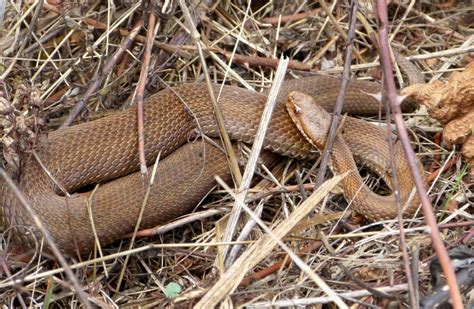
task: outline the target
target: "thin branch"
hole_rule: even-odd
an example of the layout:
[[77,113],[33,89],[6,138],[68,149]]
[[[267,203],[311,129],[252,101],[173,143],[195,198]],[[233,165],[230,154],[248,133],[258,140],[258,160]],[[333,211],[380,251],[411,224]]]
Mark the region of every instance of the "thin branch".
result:
[[332,120],[327,139],[327,143],[321,159],[320,168],[315,183],[316,188],[320,186],[325,179],[327,168],[337,132],[337,130],[342,111],[350,77],[350,72],[353,42],[355,37],[355,30],[357,7],[356,2],[352,0],[351,8],[349,33],[347,37],[347,43],[345,56],[344,69],[340,88],[336,103],[332,117]]
[[392,71],[392,67],[389,55],[388,36],[388,28],[387,5],[384,0],[377,0],[377,15],[379,22],[379,31],[381,55],[381,62],[385,72],[384,78],[387,89],[393,115],[396,124],[399,137],[402,143],[416,188],[421,201],[426,222],[430,228],[433,247],[439,258],[444,273],[449,286],[452,303],[454,308],[463,308],[462,299],[456,279],[455,274],[446,249],[444,245],[437,226],[435,217],[432,211],[432,206],[429,200],[425,189],[423,180],[419,172],[418,166],[414,152],[411,147],[410,142],[405,126],[401,111],[400,106],[397,102],[397,95],[396,88]]
[[155,29],[156,18],[152,8],[150,8],[148,23],[148,30],[146,43],[141,70],[139,81],[137,87],[136,103],[137,115],[137,119],[138,147],[140,166],[140,171],[143,177],[146,177],[147,173],[147,167],[145,153],[144,119],[144,106],[143,108],[144,93],[146,84],[153,45],[153,41]]

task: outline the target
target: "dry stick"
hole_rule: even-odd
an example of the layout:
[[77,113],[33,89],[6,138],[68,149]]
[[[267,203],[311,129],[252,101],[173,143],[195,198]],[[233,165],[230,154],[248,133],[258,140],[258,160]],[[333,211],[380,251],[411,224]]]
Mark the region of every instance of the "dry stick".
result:
[[182,10],[185,19],[189,29],[188,30],[195,41],[206,82],[209,94],[215,115],[220,134],[223,140],[230,166],[232,174],[237,184],[241,184],[242,178],[238,164],[237,159],[228,134],[225,127],[224,118],[220,109],[219,108],[213,89],[203,51],[202,43],[200,37],[200,35],[195,26],[192,18],[184,0],[179,0],[179,4]]
[[65,31],[66,27],[65,25],[61,26],[60,24],[57,28],[52,29],[48,32],[40,37],[38,41],[26,48],[24,52],[25,56],[29,55],[30,53],[37,52],[39,47],[42,51],[45,51],[43,44],[53,38],[58,37]]
[[[225,67],[224,80],[225,81],[228,75],[232,73],[231,65],[233,61],[234,56],[241,42],[245,28],[245,24],[249,17],[251,3],[249,1],[246,8],[244,17],[241,22],[239,32],[237,36],[237,40],[233,49],[228,55],[229,64]],[[255,225],[255,221],[251,219],[247,221],[236,239],[237,241],[247,239],[248,234],[252,231]],[[247,169],[246,169],[243,177],[243,181],[237,185],[242,189],[244,183],[247,184],[248,177],[253,178],[253,173],[247,174]],[[240,251],[241,245],[234,245],[229,255],[231,256],[230,260],[232,260],[232,256],[236,256]],[[222,251],[218,253],[218,259],[216,263],[221,259],[225,261],[227,247],[222,255]],[[261,202],[256,209],[256,211],[260,217],[263,206]],[[249,162],[253,159],[252,154],[258,159],[260,152],[259,150],[257,154],[251,152],[250,157],[251,157]],[[221,95],[224,88],[223,84],[219,90],[219,96]],[[232,239],[232,233],[229,237],[225,236],[223,237],[228,239]],[[235,218],[231,213],[230,217],[237,220],[240,218]],[[239,194],[246,194],[246,192],[239,192]],[[235,205],[232,210],[234,212]],[[229,230],[224,231],[229,233]],[[227,229],[230,226],[226,226]],[[226,266],[224,263],[224,269]]]
[[114,55],[105,63],[104,68],[98,78],[92,83],[83,96],[76,104],[67,117],[65,121],[61,124],[60,128],[65,128],[72,124],[75,118],[82,110],[85,107],[86,103],[99,87],[102,83],[105,78],[112,70],[117,62],[120,58],[123,53],[131,44],[138,33],[142,26],[142,21],[139,21],[135,27],[132,30],[129,35],[121,45]]
[[[393,173],[392,177],[393,185],[393,190],[395,198],[395,205],[397,213],[397,221],[400,228],[400,240],[399,245],[402,252],[403,262],[403,266],[405,270],[409,293],[411,308],[418,308],[419,299],[416,296],[416,292],[410,265],[410,259],[407,248],[406,242],[405,231],[403,227],[403,213],[401,204],[401,200],[399,188],[399,181],[396,173]],[[398,64],[409,77],[409,83],[412,84],[424,82],[424,77],[413,64],[397,52],[393,51],[395,58],[399,62]],[[396,171],[397,169],[394,153],[394,147],[391,124],[391,118],[390,109],[386,100],[385,99],[387,115],[386,123],[387,125],[387,139],[389,151],[390,166],[392,171]],[[377,37],[375,31],[362,16],[360,16],[361,20],[368,32],[373,44],[378,45]]]
[[[172,230],[176,230],[176,229],[192,222],[204,219],[213,216],[220,215],[230,212],[226,209],[210,209],[202,211],[193,213],[185,217],[178,219],[167,224],[158,226],[148,229],[143,229],[139,231],[134,235],[137,237],[148,237],[165,233]],[[133,233],[128,233],[122,238],[131,238],[133,235]]]
[[421,175],[420,175],[414,152],[411,147],[410,142],[402,116],[400,107],[397,101],[397,94],[389,56],[388,35],[388,28],[387,5],[384,0],[377,0],[377,16],[380,24],[379,28],[379,32],[381,55],[381,62],[384,70],[385,82],[387,89],[393,115],[396,125],[399,137],[402,143],[416,188],[421,201],[422,207],[427,225],[430,227],[433,246],[439,258],[444,273],[449,286],[452,303],[454,308],[463,308],[462,299],[453,269],[447,252],[439,232],[434,215],[432,211],[432,206],[428,198]]
[[[110,304],[102,301],[97,298],[99,297],[94,297],[90,296],[88,299],[99,308],[110,308]],[[56,277],[52,277],[51,280],[54,280],[57,284],[63,287],[68,289],[72,289],[71,285],[70,283],[60,279]],[[53,303],[62,298],[63,298],[63,294],[57,293],[60,294],[56,296],[57,298],[53,296],[50,303]],[[52,283],[51,281],[49,282]]]
[[7,2],[3,0],[1,1],[0,2],[0,28],[3,28],[3,23],[5,11],[6,3]]
[[[96,225],[94,220],[93,209],[92,211],[93,205],[93,199],[95,194],[97,190],[100,186],[100,184],[97,184],[87,199],[87,210],[90,223],[95,242],[94,255],[96,254],[96,251],[98,251],[99,256],[102,257],[104,256],[102,248],[99,237],[97,233]],[[104,270],[105,276],[108,277],[108,273],[106,264],[102,262],[102,266]]]
[[[337,130],[339,119],[344,102],[344,98],[347,91],[352,53],[352,43],[354,39],[355,31],[355,25],[357,18],[357,4],[353,1],[351,4],[351,15],[347,49],[346,50],[346,56],[340,92],[339,92],[328,137],[326,147],[324,151],[320,169],[316,181],[316,186],[323,182],[326,172],[327,165],[329,161],[330,153],[332,149]],[[395,190],[396,194],[396,199],[397,209],[400,209],[400,196],[398,190]],[[412,289],[413,285],[410,286],[411,278],[407,272],[409,285]],[[397,183],[395,178],[395,183],[394,188],[398,187]],[[416,302],[412,301],[412,305]],[[398,218],[401,218],[400,214]],[[405,259],[406,262],[409,259]],[[409,294],[413,296],[413,293]],[[392,155],[393,151],[391,151]]]
[[152,8],[150,11],[148,25],[148,30],[143,61],[138,84],[137,87],[136,103],[137,113],[137,120],[138,124],[137,128],[138,138],[138,147],[140,166],[140,170],[142,177],[146,177],[147,173],[147,167],[145,155],[145,148],[144,125],[144,110],[143,106],[144,94],[147,78],[153,44],[153,38],[154,38],[156,18]]
[[[466,40],[462,43],[461,48],[463,48],[474,47],[473,44],[474,39],[474,35],[472,35],[465,39]],[[454,59],[452,57],[451,59],[447,59],[439,69],[439,72],[442,72],[446,70],[454,63]],[[441,77],[441,73],[437,73],[431,78],[430,82],[437,80]]]
[[[180,219],[175,220],[167,224],[161,225],[152,228],[139,230],[136,235],[138,237],[148,237],[165,233],[192,222],[204,219],[212,216],[225,214],[229,212],[229,209],[223,208],[216,209],[210,209],[190,214]],[[292,192],[300,190],[300,186],[296,185],[290,185],[281,187],[271,188],[260,190],[255,190],[251,189],[247,191],[253,193],[247,196],[245,202],[249,203],[272,195]],[[314,190],[314,184],[302,184],[303,188],[306,190]],[[122,238],[131,238],[134,233],[129,233]]]
[[424,60],[436,58],[452,56],[460,54],[465,54],[474,51],[474,45],[470,44],[465,44],[468,43],[470,39],[471,41],[473,36],[472,36],[464,42],[460,47],[453,48],[451,49],[434,52],[423,54],[408,56],[405,58],[408,60]]
[[272,187],[264,189],[259,189],[257,190],[251,189],[247,192],[253,193],[246,198],[246,203],[250,203],[254,201],[259,200],[268,196],[285,193],[300,191],[303,189],[306,190],[314,190],[315,188],[314,184],[310,183],[307,183],[299,185],[289,185],[277,187]]
[[[347,277],[360,287],[368,291],[375,297],[384,298],[393,300],[398,298],[396,296],[379,291],[372,287],[368,284],[354,275],[342,262],[335,262],[336,264],[343,272]],[[324,233],[320,232],[318,234],[321,241],[326,249],[330,254],[330,256],[338,257],[338,254],[333,248],[329,242],[327,237]]]
[[438,225],[438,228],[441,229],[449,229],[459,227],[474,226],[474,220],[469,220],[471,221],[458,222],[442,224]]
[[411,266],[410,264],[412,275],[413,285],[413,291],[415,295],[415,301],[416,299],[418,303],[420,299],[419,275],[419,271],[420,259],[419,260],[420,251],[419,244],[415,242],[411,247],[412,257],[411,262]]
[[343,75],[342,78],[340,89],[332,117],[332,120],[327,139],[326,147],[323,152],[320,168],[315,183],[315,187],[319,187],[323,182],[325,178],[326,172],[337,131],[339,120],[344,103],[344,99],[347,93],[350,71],[352,55],[352,49],[355,33],[356,16],[357,10],[357,5],[352,1],[351,5],[350,24],[349,33],[347,37],[348,41],[347,42]]
[[[269,93],[261,118],[252,147],[249,159],[244,171],[242,184],[240,184],[234,206],[229,218],[224,235],[223,241],[229,241],[233,238],[242,210],[244,207],[247,191],[250,186],[253,175],[255,171],[259,155],[263,146],[264,138],[270,122],[272,113],[276,104],[279,91],[284,79],[288,64],[288,58],[281,60],[276,72],[274,81]],[[233,251],[233,255],[229,255],[226,260],[226,257],[229,247],[225,246],[222,250],[226,267],[232,264],[232,263],[236,257],[237,252]]]
[[50,234],[37,215],[35,211],[28,202],[26,198],[13,181],[3,169],[4,168],[0,168],[0,177],[2,177],[7,185],[34,222],[38,229],[43,235],[51,250],[63,268],[71,283],[76,291],[77,295],[79,299],[86,308],[92,308],[76,277],[74,275],[71,269],[55,243],[54,242]]
[[[442,51],[410,56],[404,57],[408,60],[416,60],[416,61],[455,55],[474,51],[474,46],[464,45],[461,47]],[[168,52],[178,53],[180,56],[187,57],[192,57],[187,51],[197,51],[197,47],[190,45],[173,44],[154,41],[154,46]],[[276,67],[275,62],[277,59],[262,57],[255,57],[239,54],[234,54],[234,58],[238,64],[240,59],[241,59],[244,64]],[[312,65],[305,64],[296,60],[290,60],[288,67],[291,69],[305,71],[311,71]],[[83,22],[98,29],[105,30],[107,25],[90,18],[85,18]],[[376,62],[372,63],[365,63],[351,66],[351,70],[366,69],[379,66],[380,64]],[[205,47],[205,51],[211,51],[219,53],[228,58],[228,52],[225,51],[217,47]],[[131,33],[129,31],[121,28],[117,28],[112,32],[118,32],[123,36],[127,36]],[[341,69],[337,68],[335,69],[326,69],[321,71],[328,73],[337,73],[341,71]],[[134,40],[144,43],[146,40],[145,36],[137,35]],[[325,48],[330,47],[338,37],[337,36],[332,38]],[[321,52],[315,58],[316,60],[320,58]]]

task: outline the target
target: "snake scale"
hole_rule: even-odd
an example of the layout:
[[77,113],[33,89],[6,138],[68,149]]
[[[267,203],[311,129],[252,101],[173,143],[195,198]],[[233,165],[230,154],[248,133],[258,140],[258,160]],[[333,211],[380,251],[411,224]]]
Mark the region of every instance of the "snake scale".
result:
[[[18,184],[21,189],[61,250],[68,253],[90,251],[96,243],[92,226],[101,245],[106,245],[133,231],[146,189],[141,180],[137,150],[135,110],[129,109],[97,120],[54,131],[39,140],[36,151],[43,165],[69,193],[87,185],[101,183],[96,190],[64,196],[38,162],[31,156],[26,163]],[[219,137],[207,87],[202,84],[187,84],[161,91],[147,98],[145,105],[145,135],[146,161],[152,166],[159,153],[161,160],[157,172],[157,179],[151,190],[141,226],[147,228],[166,222],[189,212],[215,184],[214,175],[230,180],[226,156],[217,148],[195,138],[202,134],[212,137]],[[285,99],[290,91],[298,91],[310,95],[327,110],[331,110],[338,94],[340,79],[319,76],[287,81],[282,88],[265,139],[264,148],[281,155],[297,158],[314,158],[318,153],[298,130],[285,109]],[[353,162],[353,156],[387,179],[390,174],[386,130],[357,119],[346,117],[342,137],[352,153],[336,153],[340,162]],[[252,143],[266,99],[266,95],[234,86],[224,86],[219,98],[219,106],[224,116],[226,128],[232,140]],[[41,236],[24,209],[4,183],[0,181],[0,197],[3,204],[1,218],[5,227],[11,227],[14,243],[21,247],[33,247],[32,234],[41,240]],[[344,181],[351,185],[355,194],[366,201],[365,206],[353,205],[354,209],[372,220],[393,218],[396,214],[393,194],[376,199],[371,203],[374,193],[365,188],[358,173],[353,173]],[[345,104],[345,112],[352,114],[378,114],[383,106],[374,98],[365,93],[380,93],[380,85],[371,82],[351,81]],[[402,205],[408,201],[413,185],[401,146],[396,142],[395,152]],[[406,213],[411,215],[418,205],[416,195],[406,206]],[[214,91],[217,95],[220,87],[215,84]]]

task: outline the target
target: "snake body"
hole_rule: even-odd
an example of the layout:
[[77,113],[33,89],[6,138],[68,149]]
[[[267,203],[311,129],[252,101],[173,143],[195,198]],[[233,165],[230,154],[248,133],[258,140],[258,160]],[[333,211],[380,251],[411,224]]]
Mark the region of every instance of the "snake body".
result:
[[[95,191],[65,195],[36,160],[30,157],[21,174],[18,185],[63,252],[87,252],[98,242],[105,245],[119,239],[134,228],[146,190],[137,171],[139,167],[137,146],[135,110],[129,109],[101,119],[54,131],[39,141],[36,151],[42,164],[67,191],[71,192],[90,184],[101,184]],[[141,228],[148,228],[188,213],[214,185],[214,174],[230,180],[226,157],[220,150],[203,141],[187,142],[202,134],[212,137],[219,136],[207,87],[202,84],[187,84],[158,92],[147,99],[145,106],[145,146],[147,163],[152,165],[159,154],[162,159],[158,166],[156,183],[152,186],[142,221]],[[335,102],[340,83],[339,79],[317,76],[286,82],[281,91],[265,138],[264,147],[279,154],[296,158],[314,158],[317,151],[300,133],[289,116],[284,103],[289,91],[300,91],[312,96],[329,111]],[[219,95],[220,86],[214,85],[214,91],[225,119],[225,127],[232,140],[253,143],[267,95],[236,87],[225,85]],[[336,154],[339,161],[345,162],[356,158],[364,160],[380,174],[390,173],[387,162],[388,150],[385,140],[386,130],[348,117],[342,137],[350,149]],[[4,226],[12,227],[14,242],[20,246],[34,246],[33,236],[41,237],[26,212],[6,185],[0,181],[0,197],[3,204],[1,217]],[[352,80],[346,99],[345,112],[376,115],[381,109],[380,102],[365,93],[377,93],[381,90],[378,84]],[[354,209],[374,220],[392,218],[396,214],[393,196],[388,196],[381,205],[379,199],[367,209]],[[404,204],[413,186],[403,152],[396,150],[398,174]],[[353,176],[349,176],[347,182],[357,189],[362,185]],[[411,214],[418,204],[415,197],[405,211]]]

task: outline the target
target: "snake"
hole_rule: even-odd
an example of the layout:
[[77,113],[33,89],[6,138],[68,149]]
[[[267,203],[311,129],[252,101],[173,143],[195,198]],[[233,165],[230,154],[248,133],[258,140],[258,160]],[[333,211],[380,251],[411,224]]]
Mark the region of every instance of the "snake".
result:
[[[207,137],[219,139],[220,133],[215,118],[208,86],[190,83],[167,88],[148,97],[144,105],[145,158],[151,172],[156,165],[156,179],[151,185],[145,184],[139,170],[137,123],[134,109],[127,109],[99,119],[55,130],[40,138],[34,150],[36,156],[27,156],[17,183],[20,189],[60,250],[68,254],[89,252],[96,246],[106,246],[134,230],[139,213],[145,204],[139,228],[148,228],[168,222],[190,212],[216,184],[215,177],[219,176],[225,181],[232,181],[227,156],[220,148],[207,141]],[[405,216],[412,215],[419,205],[405,156],[400,144],[396,140],[393,146],[397,170],[393,172],[390,167],[390,153],[386,138],[388,130],[359,119],[346,117],[342,130],[338,136],[335,149],[331,156],[335,173],[353,171],[343,180],[344,194],[354,210],[371,220],[391,219],[397,215],[394,192],[384,196],[376,194],[365,185],[354,162],[362,162],[385,180],[393,188],[391,178],[395,173],[398,177],[400,197]],[[315,159],[319,152],[297,127],[286,109],[286,98],[295,91],[311,96],[325,110],[332,111],[340,86],[341,79],[327,76],[314,76],[285,81],[281,88],[263,144],[265,150],[296,159]],[[266,94],[234,86],[212,84],[212,90],[218,100],[218,106],[223,115],[225,128],[231,140],[251,144],[254,140],[267,97]],[[10,188],[0,179],[1,220],[3,228],[9,228],[14,246],[21,248],[34,248],[42,236],[27,212]],[[345,99],[344,112],[351,114],[376,115],[386,108],[372,94],[381,92],[381,86],[374,82],[351,79]]]

